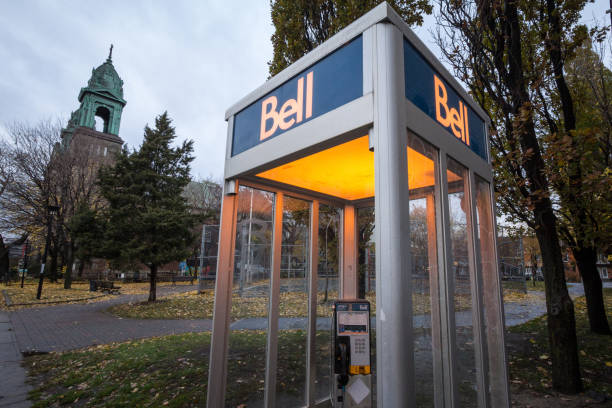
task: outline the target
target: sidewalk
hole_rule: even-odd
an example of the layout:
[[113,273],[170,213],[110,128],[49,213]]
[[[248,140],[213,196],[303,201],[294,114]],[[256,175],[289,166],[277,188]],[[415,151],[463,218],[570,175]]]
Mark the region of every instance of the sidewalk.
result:
[[31,403],[27,399],[27,395],[30,388],[26,383],[27,376],[25,370],[21,365],[22,356],[18,349],[16,338],[7,311],[0,311],[0,408],[21,408],[30,407]]
[[[145,300],[147,295],[122,295],[114,299],[90,303],[49,306],[41,308],[20,309],[9,312],[9,317],[13,326],[19,352],[40,352],[65,351],[92,346],[172,334],[190,332],[209,331],[212,326],[212,320],[163,320],[141,319],[122,319],[105,312],[112,305],[126,302]],[[194,287],[186,286],[160,288],[158,295],[194,290]]]

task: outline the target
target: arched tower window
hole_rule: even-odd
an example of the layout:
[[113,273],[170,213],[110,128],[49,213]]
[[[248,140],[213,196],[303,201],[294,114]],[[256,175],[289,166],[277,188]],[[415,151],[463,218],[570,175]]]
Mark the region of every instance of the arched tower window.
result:
[[109,131],[110,112],[108,108],[99,105],[95,112],[95,128],[96,130],[104,133],[108,133]]

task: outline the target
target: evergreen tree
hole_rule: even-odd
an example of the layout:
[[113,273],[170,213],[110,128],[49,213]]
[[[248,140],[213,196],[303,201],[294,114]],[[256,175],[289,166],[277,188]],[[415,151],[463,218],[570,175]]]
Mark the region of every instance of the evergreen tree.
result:
[[[379,4],[383,0],[364,0],[360,1],[344,0],[271,0],[271,16],[275,31],[271,38],[274,52],[272,61],[269,62],[269,71],[271,76],[275,75],[358,18]],[[409,25],[421,25],[423,21],[422,14],[431,14],[432,7],[428,0],[388,0],[389,3]]]
[[69,221],[68,226],[73,238],[74,252],[73,256],[79,260],[79,277],[81,274],[85,263],[90,262],[92,258],[105,256],[100,245],[100,237],[103,236],[105,228],[104,229],[103,221],[96,210],[86,205],[81,205],[76,211]]
[[141,262],[150,268],[150,286],[149,301],[156,301],[156,282],[158,266],[185,258],[189,252],[190,245],[194,238],[193,229],[198,216],[190,214],[185,198],[181,194],[184,188],[190,181],[190,163],[193,159],[193,141],[184,141],[180,147],[170,147],[176,136],[166,111],[155,119],[155,128],[145,127],[144,140],[139,149],[131,152],[124,148],[113,167],[105,168],[100,171],[99,180],[102,194],[109,204],[104,213],[105,227],[103,250],[107,257],[121,263]]

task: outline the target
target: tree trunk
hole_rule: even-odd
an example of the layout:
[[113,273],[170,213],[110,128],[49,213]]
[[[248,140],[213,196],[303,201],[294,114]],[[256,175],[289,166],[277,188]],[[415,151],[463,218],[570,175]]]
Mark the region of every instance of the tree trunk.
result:
[[150,264],[150,289],[148,301],[151,302],[156,300],[156,286],[157,270],[158,266],[156,264],[152,264],[151,266]]
[[0,278],[4,280],[5,284],[8,284],[9,264],[9,256],[8,247],[5,246],[2,236],[0,234]]
[[582,247],[573,250],[573,254],[577,264],[583,283],[585,293],[590,329],[592,332],[600,334],[612,334],[607,318],[604,304],[602,288],[602,282],[596,267],[597,255],[596,249],[592,247],[588,248]]
[[[602,334],[610,334],[610,330],[607,320],[603,301],[602,284],[596,266],[596,249],[586,240],[588,219],[586,208],[587,204],[581,194],[583,183],[582,170],[580,160],[569,160],[568,176],[569,182],[568,197],[565,204],[573,219],[573,228],[578,246],[573,252],[583,281],[591,331]],[[581,150],[573,133],[576,128],[576,120],[573,99],[564,75],[564,63],[562,53],[562,32],[560,18],[560,13],[554,0],[547,0],[548,21],[550,29],[548,41],[545,42],[550,55],[550,59],[555,76],[555,81],[559,94],[563,115],[564,128],[567,135],[571,137],[573,151],[577,152]]]
[[72,243],[68,243],[67,246],[66,262],[67,262],[65,275],[64,276],[64,289],[70,289],[72,281],[72,273],[74,258],[73,253],[74,255],[74,246]]
[[77,275],[80,279],[82,277],[85,264],[85,261],[81,259],[79,261],[79,265]]
[[57,251],[54,247],[51,253],[51,259],[49,271],[49,280],[52,282],[57,282],[57,275],[58,255]]
[[512,97],[513,118],[518,122],[513,136],[518,138],[523,156],[522,162],[529,184],[530,200],[533,206],[536,236],[541,249],[546,298],[548,330],[552,367],[552,382],[555,390],[567,393],[576,393],[582,391],[575,327],[574,307],[567,290],[556,222],[551,201],[548,195],[549,186],[531,112],[532,106],[523,69],[521,43],[522,39],[517,7],[515,0],[505,0],[504,7],[505,21],[508,38],[508,84]]
[[567,393],[577,393],[582,390],[577,349],[576,328],[573,302],[569,296],[565,279],[560,246],[556,234],[556,227],[552,207],[550,210],[540,214],[542,221],[536,230],[536,234],[541,250],[543,262],[543,272],[545,283],[548,331],[551,355],[553,388],[559,391]]

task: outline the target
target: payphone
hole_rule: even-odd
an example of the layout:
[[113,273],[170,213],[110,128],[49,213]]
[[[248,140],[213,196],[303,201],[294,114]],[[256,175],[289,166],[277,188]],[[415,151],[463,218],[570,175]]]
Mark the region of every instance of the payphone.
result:
[[370,343],[370,302],[363,300],[339,300],[334,303],[332,331],[332,375],[331,394],[332,406],[336,408],[368,408],[372,406],[372,389]]

